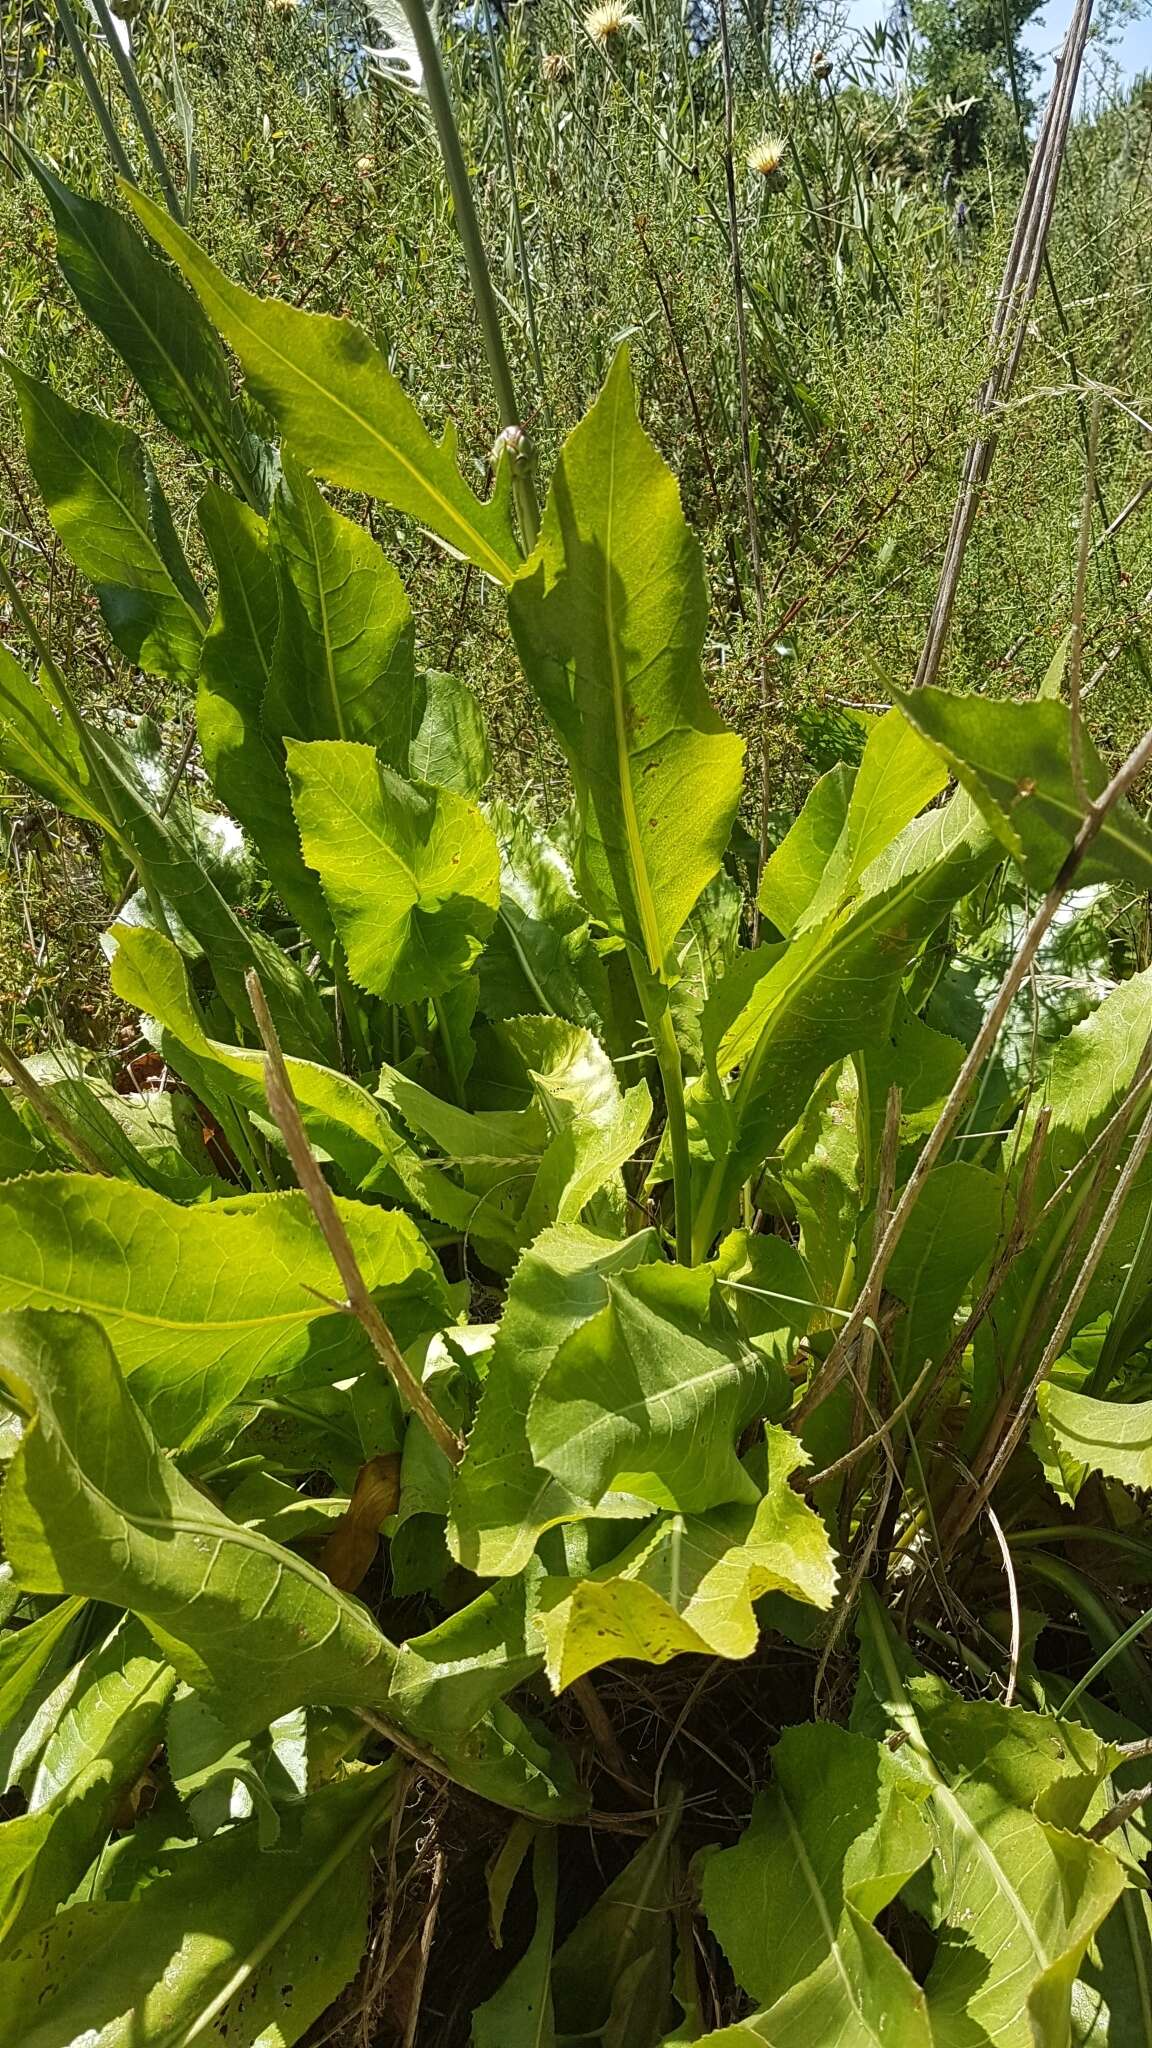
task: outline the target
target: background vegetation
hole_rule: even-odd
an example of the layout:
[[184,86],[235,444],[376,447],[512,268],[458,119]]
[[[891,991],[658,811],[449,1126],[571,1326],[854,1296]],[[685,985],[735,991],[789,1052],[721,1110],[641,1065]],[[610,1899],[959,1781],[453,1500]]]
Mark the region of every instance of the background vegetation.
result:
[[[923,7],[915,45],[895,34],[849,40],[827,75],[817,57],[833,25],[818,9],[787,9],[760,43],[733,24],[735,186],[746,294],[751,479],[758,575],[743,471],[735,304],[725,196],[723,83],[715,8],[644,3],[617,37],[595,46],[568,0],[510,6],[498,31],[506,140],[479,0],[445,31],[461,127],[528,428],[545,478],[560,441],[593,399],[620,336],[630,336],[645,422],[680,479],[689,518],[706,545],[711,596],[710,685],[726,716],[768,748],[770,805],[787,817],[818,770],[853,744],[850,707],[877,704],[913,672],[934,590],[1024,159],[999,6]],[[144,8],[132,25],[137,69],[180,183],[192,168],[190,225],[230,275],[312,309],[350,312],[375,336],[428,419],[454,418],[465,448],[489,447],[498,425],[434,136],[421,108],[375,78],[358,50],[370,31],[357,7],[205,3]],[[1141,86],[1123,94],[1088,83],[1073,136],[1033,328],[962,584],[945,674],[958,687],[1031,694],[1069,622],[1086,433],[1080,387],[1104,386],[1086,676],[1091,726],[1104,751],[1125,749],[1145,721],[1148,687],[1140,632],[1152,594],[1152,523],[1141,393],[1147,389],[1151,111]],[[103,914],[81,843],[21,794],[5,801],[9,885],[0,899],[4,986],[16,1036],[101,1041],[106,1029],[96,938]],[[205,566],[177,462],[115,356],[53,279],[53,234],[39,189],[10,162],[0,184],[0,332],[24,366],[142,431],[199,570]],[[355,516],[376,517],[412,594],[424,648],[479,691],[508,788],[550,775],[505,632],[481,584],[419,536],[360,505]],[[169,762],[189,729],[187,698],[130,670],[107,644],[94,603],[56,547],[21,460],[11,390],[0,391],[0,513],[29,602],[78,664],[83,696],[158,718]],[[11,4],[5,13],[6,114],[14,129],[80,189],[109,196],[115,173],[50,7]],[[97,35],[92,55],[140,176],[151,175],[115,70]],[[786,143],[778,181],[746,169],[746,151],[765,135]],[[1035,82],[1019,49],[1013,61],[1026,121]]]

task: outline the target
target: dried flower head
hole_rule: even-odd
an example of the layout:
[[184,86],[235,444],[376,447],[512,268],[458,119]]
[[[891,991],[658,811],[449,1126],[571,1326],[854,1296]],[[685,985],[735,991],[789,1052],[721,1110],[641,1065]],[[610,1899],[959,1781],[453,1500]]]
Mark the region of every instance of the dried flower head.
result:
[[748,152],[747,161],[750,171],[770,185],[784,184],[787,174],[785,164],[787,145],[785,138],[765,136],[759,139]]
[[544,54],[540,61],[541,74],[546,83],[553,85],[565,83],[571,79],[573,72],[571,61],[565,53],[548,52]]
[[583,27],[590,40],[600,49],[607,49],[625,29],[640,31],[641,24],[637,17],[627,11],[623,0],[600,0],[600,4],[592,7],[583,19]]
[[376,172],[377,166],[375,157],[366,153],[358,158],[355,166],[358,176],[362,179],[367,180],[372,178]]

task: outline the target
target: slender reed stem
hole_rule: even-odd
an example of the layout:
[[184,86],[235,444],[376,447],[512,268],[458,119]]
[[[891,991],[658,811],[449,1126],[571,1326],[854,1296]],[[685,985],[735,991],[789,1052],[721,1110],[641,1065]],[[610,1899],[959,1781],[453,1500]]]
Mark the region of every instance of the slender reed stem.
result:
[[[481,334],[503,429],[523,433],[514,383],[503,340],[499,312],[438,43],[423,0],[401,0],[415,42],[423,71],[423,88],[428,101],[453,202],[455,218],[479,318]],[[534,547],[539,529],[539,510],[529,453],[524,445],[510,446],[514,494],[527,553]]]
[[92,0],[92,4],[120,75],[127,96],[169,211],[178,224],[183,225],[184,219],[183,209],[170,174],[165,156],[140,87],[132,57],[118,33],[105,0]]
[[134,181],[134,172],[122,143],[115,121],[92,68],[68,0],[54,0],[63,33],[71,51],[83,88],[99,124],[114,165],[120,175]]

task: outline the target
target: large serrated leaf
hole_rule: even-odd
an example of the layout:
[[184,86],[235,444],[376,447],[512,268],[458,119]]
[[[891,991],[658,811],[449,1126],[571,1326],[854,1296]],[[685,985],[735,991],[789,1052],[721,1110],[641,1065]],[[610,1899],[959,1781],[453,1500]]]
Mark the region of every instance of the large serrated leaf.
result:
[[[1081,787],[1078,791],[1073,765],[1072,715],[1066,702],[1048,699],[1025,702],[954,693],[933,686],[895,693],[906,717],[943,758],[980,807],[993,830],[1037,888],[1050,886],[1085,816],[1086,799],[1099,797],[1109,777],[1088,731],[1079,732]],[[1112,807],[1078,871],[1079,881],[1124,880],[1142,889],[1152,888],[1152,830],[1127,800]]]
[[862,1677],[852,1722],[872,1734],[897,1733],[904,1738],[899,1752],[917,1783],[929,1789],[925,1812],[935,1837],[930,1888],[923,1907],[942,1936],[925,1987],[935,2048],[967,2048],[977,2038],[995,2048],[1069,2048],[1071,1991],[1087,1947],[1127,1883],[1124,1867],[1106,1848],[1038,1816],[1036,1802],[1058,1785],[1067,1822],[1083,1812],[1109,1765],[1109,1753],[1087,1730],[983,1702],[961,1703],[942,1680],[924,1678],[896,1639],[876,1599],[866,1589],[861,1611]]
[[701,1258],[724,1224],[741,1182],[763,1162],[799,1117],[818,1078],[832,1063],[884,1039],[909,961],[955,903],[973,887],[995,862],[995,845],[965,796],[907,826],[860,877],[854,900],[819,928],[806,931],[791,944],[742,955],[717,990],[703,1018],[705,1047],[712,1069],[687,1091],[700,1192],[695,1221],[696,1251]]
[[593,1577],[582,1581],[548,1578],[540,1585],[538,1625],[547,1647],[547,1670],[553,1688],[560,1690],[600,1664],[620,1656],[660,1664],[681,1653],[704,1653],[736,1659],[750,1655],[759,1637],[753,1602],[776,1591],[823,1609],[832,1606],[837,1571],[823,1522],[789,1486],[790,1474],[807,1461],[799,1444],[782,1429],[767,1429],[765,1491],[756,1505],[718,1508],[706,1515],[663,1517]]
[[607,1306],[565,1340],[537,1386],[528,1414],[528,1434],[535,1462],[579,1498],[594,1504],[612,1490],[636,1494],[652,1504],[693,1513],[735,1502],[755,1504],[759,1491],[736,1455],[738,1433],[762,1406],[769,1373],[765,1359],[745,1344],[709,1269],[686,1269],[660,1265],[629,1271],[609,1280]]
[[306,860],[319,876],[355,982],[397,1004],[441,994],[470,970],[493,923],[499,896],[499,857],[492,831],[475,806],[452,791],[409,783],[383,765],[372,748],[352,741],[288,741],[287,751],[293,801]]
[[[303,1363],[335,1380],[362,1369],[370,1354],[359,1326],[332,1303],[336,1273],[303,1195],[250,1196],[190,1209],[123,1182],[77,1174],[43,1174],[0,1186],[0,1308],[50,1307],[85,1310],[99,1318],[133,1381],[133,1391],[164,1441],[175,1446],[195,1439],[249,1385]],[[402,1315],[406,1298],[416,1309],[416,1321],[426,1332],[447,1318],[447,1298],[439,1268],[408,1217],[363,1205],[344,1204],[341,1210],[369,1286]]]
[[[340,1167],[354,1185],[370,1181],[374,1191],[408,1201],[439,1221],[465,1232],[476,1204],[441,1171],[423,1160],[392,1125],[376,1099],[341,1071],[317,1063],[290,1057],[285,1061],[304,1124],[315,1146]],[[257,1119],[268,1120],[262,1052],[208,1037],[193,1002],[186,967],[174,943],[148,927],[120,925],[112,927],[111,983],[117,995],[158,1024],[160,1047],[177,1072],[207,1100],[232,1099]]]
[[741,793],[743,742],[726,728],[707,697],[699,664],[708,611],[701,552],[683,517],[677,485],[637,420],[626,349],[621,350],[595,406],[566,442],[555,472],[537,548],[513,585],[509,601],[512,626],[526,673],[564,747],[575,786],[580,829],[576,857],[581,890],[594,913],[625,938],[644,972],[666,982],[676,980],[675,941],[702,890],[719,869]]
[[248,429],[232,397],[225,352],[197,300],[180,278],[151,251],[137,230],[111,207],[68,189],[45,164],[30,156],[31,166],[49,201],[57,232],[57,263],[89,318],[98,326],[132,372],[162,422],[188,447],[225,466],[242,489],[250,488],[263,451]]
[[508,585],[521,561],[510,517],[510,473],[502,462],[494,495],[485,503],[476,498],[459,475],[453,431],[435,444],[382,355],[355,323],[262,298],[229,281],[184,230],[139,190],[126,187],[126,195],[151,235],[177,261],[210,317],[240,359],[256,398],[272,413],[298,456],[319,474],[350,489],[366,491],[412,517],[500,584]]
[[490,1595],[397,1651],[361,1603],[338,1590],[322,1573],[254,1528],[239,1524],[181,1473],[160,1447],[132,1396],[100,1326],[89,1317],[34,1310],[0,1318],[0,1385],[27,1419],[5,1486],[0,1520],[7,1556],[22,1587],[38,1592],[80,1591],[138,1614],[180,1675],[199,1692],[223,1725],[241,1735],[254,1732],[300,1704],[343,1706],[381,1716],[381,1726],[412,1728],[444,1774],[494,1799],[547,1816],[580,1811],[581,1796],[564,1764],[497,1697],[539,1659],[523,1642],[523,1586],[509,1590],[510,1614]]
[[549,1229],[525,1252],[513,1276],[465,1457],[454,1479],[448,1539],[458,1560],[483,1576],[511,1576],[525,1567],[541,1533],[556,1522],[588,1510],[552,1474],[535,1466],[528,1438],[527,1421],[532,1396],[566,1337],[605,1306],[608,1277],[660,1256],[656,1234],[646,1231],[622,1243],[612,1243],[573,1225]]

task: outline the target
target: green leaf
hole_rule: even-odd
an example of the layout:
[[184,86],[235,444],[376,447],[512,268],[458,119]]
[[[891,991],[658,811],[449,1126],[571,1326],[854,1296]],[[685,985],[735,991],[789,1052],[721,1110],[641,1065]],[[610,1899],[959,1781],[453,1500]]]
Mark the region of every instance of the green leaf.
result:
[[[688,1111],[701,1188],[695,1223],[697,1250],[702,1257],[727,1216],[742,1181],[764,1161],[800,1116],[818,1077],[834,1062],[884,1039],[909,962],[956,901],[969,892],[994,861],[993,847],[966,797],[914,821],[862,874],[855,899],[826,923],[782,947],[765,947],[741,960],[721,984],[704,1019],[705,1043],[715,1068],[688,1088]],[[724,1078],[735,1070],[739,1076],[726,1088]]]
[[808,1462],[800,1445],[784,1430],[770,1427],[766,1433],[766,1483],[757,1505],[716,1508],[706,1515],[662,1517],[589,1580],[545,1578],[539,1592],[539,1627],[546,1643],[546,1666],[553,1689],[559,1691],[601,1663],[621,1657],[661,1664],[680,1653],[703,1653],[737,1659],[751,1655],[759,1634],[753,1603],[773,1591],[825,1610],[832,1606],[837,1574],[824,1523],[789,1485],[790,1474]]
[[[305,1128],[317,1149],[341,1168],[354,1186],[370,1179],[374,1189],[407,1199],[438,1220],[463,1231],[471,1221],[475,1206],[438,1168],[424,1162],[393,1127],[377,1100],[343,1073],[314,1062],[288,1057],[286,1064]],[[153,1017],[160,1027],[159,1044],[164,1057],[206,1099],[232,1099],[260,1122],[268,1119],[261,1052],[207,1037],[194,1003],[184,962],[173,942],[148,927],[116,925],[109,936],[115,944],[110,982],[121,999]]]
[[699,895],[720,867],[741,793],[743,742],[725,728],[707,697],[699,664],[708,611],[701,552],[685,521],[675,480],[638,424],[626,349],[621,349],[598,401],[564,446],[554,476],[537,548],[512,587],[508,606],[523,667],[565,749],[575,788],[579,825],[576,864],[581,891],[593,913],[625,938],[645,971],[667,983],[677,979],[676,940]]
[[1138,1489],[1152,1488],[1152,1400],[1132,1402],[1098,1400],[1050,1381],[1037,1390],[1037,1404],[1041,1422],[1053,1438],[1061,1454],[1079,1467]]
[[6,361],[20,406],[29,463],[54,527],[69,557],[94,586],[111,636],[125,657],[152,674],[176,680],[191,680],[196,675],[207,616],[143,445],[133,430],[70,405],[47,386]]
[[[868,1734],[899,1733],[904,1739],[898,1754],[928,1797],[924,1810],[933,1834],[932,1880],[922,1905],[941,1937],[925,1986],[935,2048],[965,2048],[977,2038],[995,2048],[1069,2048],[1071,1991],[1088,1945],[1125,1886],[1126,1871],[1107,1849],[1066,1830],[1087,1805],[1109,1764],[1109,1754],[1086,1729],[982,1702],[960,1702],[942,1680],[923,1677],[894,1637],[875,1597],[865,1588],[861,1611],[862,1677],[852,1722]],[[1060,1793],[1064,1827],[1039,1817],[1036,1801]]]
[[381,354],[353,322],[297,309],[279,300],[263,299],[230,282],[183,229],[141,192],[126,186],[126,196],[156,241],[178,262],[211,319],[238,356],[257,400],[268,408],[301,461],[332,482],[376,496],[417,521],[500,584],[509,584],[520,561],[510,515],[510,472],[503,462],[493,497],[485,503],[476,498],[458,474],[454,429],[436,444]]
[[[194,1441],[241,1392],[305,1362],[314,1374],[336,1380],[362,1370],[370,1354],[360,1326],[330,1303],[338,1282],[329,1254],[302,1194],[243,1197],[189,1209],[128,1183],[71,1173],[40,1175],[0,1186],[0,1308],[84,1309],[100,1319],[154,1428],[171,1445]],[[418,1327],[427,1332],[449,1316],[441,1271],[408,1217],[348,1202],[340,1208],[369,1287],[377,1290],[385,1315],[411,1302]]]
[[397,573],[367,530],[330,507],[301,463],[285,449],[268,529],[270,559],[279,582],[280,620],[262,714],[264,730],[277,739],[361,741],[376,748],[384,764],[406,776],[410,750],[419,721],[419,695],[413,657],[414,635],[408,600]]
[[53,1685],[62,1659],[69,1656],[74,1630],[86,1604],[80,1599],[61,1600],[38,1619],[0,1633],[0,1783],[7,1789],[12,1748],[22,1732],[26,1720],[38,1705],[46,1686]]
[[470,970],[494,921],[499,892],[499,858],[493,834],[476,807],[453,792],[407,783],[379,762],[372,748],[346,741],[289,742],[287,749],[292,795],[306,860],[318,873],[355,982],[392,1002],[407,1003],[439,994]]
[[[1073,768],[1071,711],[1065,702],[998,700],[928,687],[914,691],[894,691],[904,713],[970,792],[991,827],[1033,885],[1043,889],[1051,885],[1084,817],[1085,805],[1077,791]],[[1078,871],[1079,882],[1122,880],[1144,889],[1152,888],[1152,830],[1126,800],[1113,807]],[[1089,799],[1099,796],[1109,776],[1086,729],[1080,739],[1083,790]]]
[[148,1764],[162,1738],[165,1711],[175,1684],[175,1673],[157,1655],[145,1631],[129,1621],[85,1657],[74,1676],[66,1713],[49,1736],[30,1787],[27,1813],[0,1826],[0,1949],[49,1921],[76,1888],[106,1839],[122,1800]]
[[537,1835],[533,1852],[533,1873],[536,1891],[536,1921],[530,1945],[496,1992],[472,2013],[472,2048],[553,2048],[556,2040],[550,1983],[557,1898],[557,1840],[555,1832]]
[[1152,2048],[1152,1905],[1144,1891],[1127,1890],[1106,1918],[1087,1957],[1072,1995],[1073,2048]]
[[821,924],[850,898],[863,872],[919,814],[926,804],[947,786],[948,773],[933,750],[898,709],[893,708],[874,724],[855,775],[843,827],[825,862],[816,888],[794,928],[792,936]]
[[821,882],[821,878],[840,841],[848,813],[856,770],[839,762],[816,782],[794,824],[764,865],[758,897],[759,908],[786,938],[794,935]]
[[946,1349],[955,1316],[969,1296],[971,1280],[991,1254],[1006,1223],[1006,1189],[1000,1176],[963,1161],[952,1161],[928,1174],[889,1266],[885,1284],[890,1293],[906,1307],[894,1329],[888,1350],[898,1386],[906,1392],[929,1359],[938,1360]]
[[651,1096],[643,1080],[622,1093],[614,1065],[592,1034],[555,1018],[524,1017],[506,1024],[502,1035],[525,1064],[548,1136],[519,1224],[521,1238],[532,1239],[551,1224],[585,1220],[604,1234],[625,1235],[626,1199],[619,1172],[640,1146],[652,1116]]
[[387,1819],[394,1793],[395,1774],[385,1766],[316,1793],[299,1809],[274,1853],[261,1855],[254,1821],[174,1857],[169,1875],[159,1877],[131,1904],[112,1902],[74,1906],[0,1963],[0,2004],[20,2048],[50,2048],[82,2039],[93,2048],[173,2048],[173,2044],[214,2039],[245,2048],[291,2048],[344,1989],[359,1965],[367,1933],[372,1881],[371,1836]]
[[807,2048],[873,2048],[888,2035],[903,2048],[933,2048],[923,1992],[872,1924],[932,1852],[932,1837],[920,1810],[926,1790],[912,1782],[883,1745],[824,1722],[786,1729],[773,1752],[773,1784],[757,1800],[749,1826],[735,1847],[708,1858],[702,1874],[702,1904],[711,1930],[723,1948],[739,1982],[767,2011],[748,2023],[752,2038]]
[[0,766],[68,813],[114,831],[116,825],[71,723],[59,716],[42,689],[38,689],[6,647],[0,644]]
[[495,798],[486,808],[500,847],[501,889],[498,918],[479,962],[481,1002],[485,1014],[496,1019],[550,1012],[603,1035],[603,1020],[609,1008],[607,977],[591,936],[587,909],[577,896],[568,863],[529,809]]
[[188,447],[225,466],[242,490],[249,487],[261,451],[232,398],[227,362],[221,344],[195,297],[172,270],[152,253],[134,226],[112,208],[69,190],[44,163],[28,153],[28,160],[50,203],[57,234],[57,262],[84,310],[128,366],[162,422]]
[[102,1331],[90,1318],[32,1311],[0,1319],[0,1383],[29,1420],[3,1490],[2,1525],[6,1550],[21,1586],[37,1592],[82,1591],[138,1614],[179,1673],[224,1725],[240,1735],[261,1729],[295,1706],[313,1703],[368,1711],[429,1734],[441,1769],[459,1782],[530,1811],[578,1812],[581,1801],[573,1781],[546,1775],[552,1760],[515,1716],[485,1715],[485,1702],[540,1661],[536,1650],[515,1652],[516,1613],[522,1636],[526,1582],[508,1588],[509,1614],[491,1594],[425,1637],[414,1637],[397,1652],[360,1602],[339,1591],[318,1571],[253,1528],[239,1525],[183,1475],[160,1448],[132,1398]]
[[765,1359],[745,1344],[709,1270],[658,1265],[624,1272],[608,1280],[607,1306],[567,1338],[542,1375],[529,1408],[528,1433],[534,1460],[579,1498],[594,1504],[610,1491],[632,1492],[656,1506],[697,1513],[730,1503],[755,1503],[759,1492],[737,1457],[736,1437],[762,1406],[767,1380]]
[[608,1277],[659,1257],[656,1234],[646,1231],[622,1243],[610,1243],[577,1226],[547,1229],[524,1254],[512,1278],[466,1454],[454,1477],[449,1528],[449,1544],[459,1561],[484,1577],[514,1575],[524,1568],[542,1531],[571,1515],[588,1511],[551,1473],[536,1468],[529,1443],[527,1424],[531,1399],[567,1335],[596,1315],[606,1302]]
[[280,601],[265,521],[227,494],[210,485],[199,503],[198,516],[217,574],[217,609],[203,645],[197,692],[197,730],[206,771],[218,797],[253,836],[273,884],[294,916],[327,956],[331,953],[334,933],[318,881],[303,862],[282,753],[265,732],[261,718],[280,618]]
[[[609,2048],[654,2048],[672,2015],[672,1916],[679,1874],[674,1850],[683,1797],[676,1789],[669,1795],[659,1826],[578,1923],[556,1954],[551,1978],[558,2037],[607,2042]],[[625,2027],[630,2006],[638,2022],[635,2033]]]
[[407,759],[396,764],[413,780],[442,786],[477,801],[493,773],[493,764],[482,712],[473,693],[453,675],[440,671],[426,671],[423,677],[423,706]]

